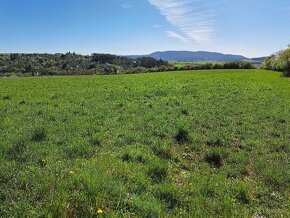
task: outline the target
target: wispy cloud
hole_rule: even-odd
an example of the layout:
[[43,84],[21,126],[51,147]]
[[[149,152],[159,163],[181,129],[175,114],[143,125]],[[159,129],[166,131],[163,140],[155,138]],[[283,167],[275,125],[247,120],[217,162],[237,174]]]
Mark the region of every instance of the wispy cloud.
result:
[[134,7],[134,5],[128,3],[125,3],[121,4],[121,7],[124,9],[130,9]]
[[166,34],[168,37],[175,38],[185,43],[187,43],[187,41],[184,37],[177,33],[172,31],[166,31]]
[[290,11],[290,6],[285,6],[278,8],[278,10],[286,12],[284,11]]
[[201,43],[210,40],[210,35],[214,32],[215,28],[214,27],[216,22],[215,17],[216,10],[215,10],[214,6],[210,0],[147,0],[159,10],[161,14],[165,16],[168,21],[179,29],[182,33],[188,37],[192,38],[196,42]]
[[157,24],[153,25],[154,28],[161,28],[161,25]]

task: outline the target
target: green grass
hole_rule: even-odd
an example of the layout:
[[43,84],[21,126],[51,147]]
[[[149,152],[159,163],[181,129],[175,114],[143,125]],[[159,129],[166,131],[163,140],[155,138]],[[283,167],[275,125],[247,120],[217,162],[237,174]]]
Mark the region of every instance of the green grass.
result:
[[278,217],[289,217],[290,183],[290,80],[280,77],[279,73],[256,70],[217,70],[213,71],[201,71],[109,76],[50,77],[28,78],[0,79],[0,217],[97,217],[97,209],[103,209],[105,217]]
[[168,61],[170,65],[171,64],[175,66],[180,67],[188,65],[201,65],[210,63],[213,64],[223,64],[228,62],[226,61],[186,61],[188,62],[184,61]]

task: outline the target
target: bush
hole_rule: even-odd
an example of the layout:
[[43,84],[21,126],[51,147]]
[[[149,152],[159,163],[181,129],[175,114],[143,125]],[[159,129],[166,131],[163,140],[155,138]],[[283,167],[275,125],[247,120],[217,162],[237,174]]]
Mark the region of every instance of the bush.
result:
[[275,70],[276,68],[276,62],[277,56],[275,55],[273,55],[265,59],[265,61],[261,64],[261,68],[263,69],[270,70]]
[[277,67],[282,70],[282,71],[284,75],[284,76],[289,77],[290,77],[290,44],[288,48],[288,49],[285,50],[281,52],[277,61]]
[[261,67],[262,69],[271,70],[281,71],[285,77],[290,77],[290,44],[287,49],[269,57],[262,63]]

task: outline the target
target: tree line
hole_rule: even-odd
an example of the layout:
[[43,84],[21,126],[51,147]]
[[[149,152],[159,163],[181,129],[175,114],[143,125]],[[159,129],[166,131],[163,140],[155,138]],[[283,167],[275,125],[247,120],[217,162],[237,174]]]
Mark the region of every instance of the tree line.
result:
[[164,66],[169,66],[168,62],[161,60],[157,60],[150,57],[144,57],[136,59],[136,60],[125,57],[107,54],[103,54],[81,55],[73,53],[59,54],[22,54],[15,53],[11,54],[0,54],[0,74],[11,73],[34,75],[59,75],[82,74],[116,74],[120,72],[125,72],[136,68],[140,68],[144,69],[149,68],[158,68]]
[[103,54],[81,55],[73,53],[60,54],[23,54],[14,53],[10,54],[0,54],[0,76],[19,75],[35,76],[38,75],[82,75],[105,74],[117,74],[121,73],[128,74],[152,72],[177,71],[180,70],[197,70],[220,69],[250,69],[254,68],[252,64],[248,62],[242,62],[238,61],[221,63],[203,63],[205,64],[194,63],[178,66],[169,64],[167,61],[159,60],[149,57],[142,57],[135,59],[128,58],[123,56],[119,56],[108,54]]

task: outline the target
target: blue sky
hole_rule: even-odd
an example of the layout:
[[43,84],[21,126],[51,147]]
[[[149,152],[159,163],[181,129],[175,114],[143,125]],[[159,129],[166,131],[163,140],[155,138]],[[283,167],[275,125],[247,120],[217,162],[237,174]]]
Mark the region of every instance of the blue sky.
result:
[[245,55],[249,57],[268,55],[284,48],[290,43],[290,0],[284,0],[158,0],[0,0],[0,52],[4,53],[17,52],[45,52],[50,53],[74,51],[78,53],[89,54],[94,52],[120,54],[147,54],[155,51],[172,50],[190,50],[195,51],[202,50]]

